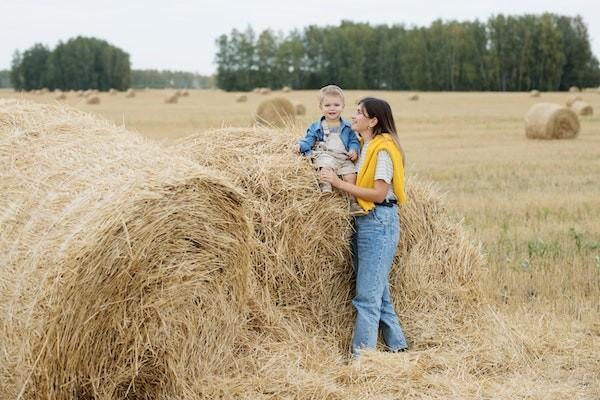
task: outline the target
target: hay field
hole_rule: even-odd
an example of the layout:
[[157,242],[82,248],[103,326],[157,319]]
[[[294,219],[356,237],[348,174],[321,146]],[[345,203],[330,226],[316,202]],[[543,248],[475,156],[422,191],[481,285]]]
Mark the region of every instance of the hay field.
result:
[[[535,100],[526,93],[420,93],[419,101],[408,101],[405,92],[367,92],[349,91],[344,116],[348,117],[355,100],[366,94],[387,98],[394,110],[408,162],[409,173],[434,182],[445,197],[445,204],[451,218],[463,221],[471,237],[481,240],[487,259],[483,282],[488,310],[498,321],[497,339],[513,357],[519,368],[502,365],[503,358],[489,368],[507,368],[505,382],[484,382],[464,387],[460,369],[437,364],[439,375],[457,383],[445,385],[445,398],[503,398],[571,398],[592,399],[600,397],[600,119],[600,94],[583,92],[584,99],[597,111],[595,116],[581,117],[581,132],[576,140],[536,141],[525,139],[523,118],[530,106],[540,101],[564,104],[568,93],[543,93]],[[101,94],[101,104],[88,106],[81,98],[70,95],[62,102],[83,110],[97,113],[119,124],[153,138],[169,141],[209,128],[250,125],[258,103],[270,96],[279,95],[306,104],[307,113],[298,120],[298,136],[302,136],[305,125],[317,117],[316,91],[268,94],[249,93],[247,103],[236,103],[236,94],[217,91],[192,91],[177,104],[164,104],[165,91],[142,91],[134,98]],[[0,91],[0,97],[14,97],[49,103],[57,102],[52,94],[34,95]],[[412,375],[404,374],[401,379],[413,379]]]

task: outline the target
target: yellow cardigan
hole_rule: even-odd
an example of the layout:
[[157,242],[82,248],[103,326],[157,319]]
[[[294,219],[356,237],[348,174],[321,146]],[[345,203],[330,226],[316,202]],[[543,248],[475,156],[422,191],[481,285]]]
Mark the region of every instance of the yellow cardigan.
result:
[[[393,191],[399,204],[406,203],[406,196],[404,186],[404,169],[402,156],[390,134],[384,133],[376,136],[370,141],[364,161],[357,175],[357,186],[365,188],[374,188],[375,182],[375,175],[377,160],[377,155],[379,151],[386,150],[392,159],[393,167],[393,177],[392,181]],[[357,197],[358,204],[367,212],[375,207],[374,202],[368,201]]]

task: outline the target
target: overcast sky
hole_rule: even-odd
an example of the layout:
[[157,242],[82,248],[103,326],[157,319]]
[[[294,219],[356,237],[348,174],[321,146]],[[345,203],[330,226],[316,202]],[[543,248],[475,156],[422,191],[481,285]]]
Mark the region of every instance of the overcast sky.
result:
[[557,1],[539,0],[434,0],[430,1],[378,0],[351,1],[329,0],[223,0],[219,1],[137,0],[37,0],[0,0],[0,69],[8,69],[15,49],[25,50],[38,41],[53,48],[58,42],[80,35],[102,38],[130,53],[133,69],[153,68],[192,71],[207,74],[214,72],[215,39],[222,33],[229,34],[233,28],[244,29],[250,24],[257,32],[267,28],[286,33],[295,28],[300,29],[309,25],[337,25],[342,20],[380,24],[428,25],[434,19],[485,20],[490,16],[501,13],[514,15],[518,14],[550,12],[570,16],[581,15],[587,25],[594,54],[600,58],[600,0],[582,0]]

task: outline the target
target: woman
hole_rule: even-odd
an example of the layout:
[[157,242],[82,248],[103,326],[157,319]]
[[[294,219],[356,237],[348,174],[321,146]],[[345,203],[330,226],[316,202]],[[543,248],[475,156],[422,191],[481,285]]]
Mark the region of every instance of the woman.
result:
[[356,293],[352,302],[357,312],[352,343],[352,355],[357,357],[361,349],[375,349],[380,326],[388,349],[394,352],[407,350],[407,343],[395,312],[390,295],[388,277],[396,251],[400,234],[400,227],[397,204],[406,202],[406,195],[404,189],[404,158],[390,106],[386,101],[368,96],[360,101],[352,118],[352,128],[362,136],[363,145],[358,163],[358,173],[356,185],[343,181],[330,169],[322,169],[318,177],[325,182],[356,197],[359,204],[368,214],[355,218],[355,233],[353,237],[354,264],[356,273]]

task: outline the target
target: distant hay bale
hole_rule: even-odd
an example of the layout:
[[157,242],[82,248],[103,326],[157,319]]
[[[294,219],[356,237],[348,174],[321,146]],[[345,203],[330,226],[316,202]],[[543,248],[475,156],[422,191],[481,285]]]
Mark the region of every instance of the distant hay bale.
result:
[[174,93],[178,96],[181,96],[181,90],[177,89],[177,91],[176,89]]
[[292,91],[292,89],[288,86],[284,86],[282,89],[283,92],[288,93]]
[[64,92],[60,92],[56,93],[55,99],[58,100],[64,100],[68,97],[67,96]]
[[571,107],[573,104],[574,103],[578,101],[583,101],[583,99],[581,96],[577,95],[578,96],[572,96],[568,97],[565,103],[568,107]]
[[415,93],[411,93],[410,95],[409,93],[408,100],[411,101],[415,101],[419,100],[419,95]]
[[250,252],[247,239],[252,235],[241,192],[219,177],[220,172],[208,170],[172,151],[96,117],[63,107],[0,100],[0,227],[0,338],[0,397],[8,399],[166,399],[201,398],[198,384],[204,390],[236,362],[236,349],[245,326]]
[[95,95],[89,95],[86,100],[86,104],[95,105],[100,104],[101,101],[99,96]]
[[248,100],[247,95],[243,94],[240,94],[236,96],[235,101],[239,103],[242,102],[246,102]]
[[174,93],[169,94],[164,98],[164,102],[168,104],[173,104],[178,103],[178,100],[179,96],[176,92],[172,92]]
[[262,88],[257,88],[259,87],[255,88],[251,91],[254,93],[259,93],[261,89]]
[[[285,130],[258,128],[226,128],[199,133],[181,140],[176,144],[177,152],[194,157],[201,164],[223,172],[245,191],[252,215],[256,245],[252,258],[256,292],[252,297],[261,303],[252,311],[264,316],[252,316],[260,321],[275,321],[279,318],[289,321],[301,321],[302,326],[295,329],[308,331],[310,336],[321,337],[342,354],[347,351],[353,327],[352,297],[354,293],[349,240],[352,233],[352,222],[348,216],[346,199],[342,196],[321,197],[312,165],[300,158],[288,156],[298,133]],[[410,178],[407,183],[409,201],[400,208],[403,232],[390,278],[392,294],[401,321],[413,348],[418,349],[452,344],[479,314],[482,297],[479,279],[484,260],[481,249],[467,237],[461,225],[450,221],[438,195],[429,184]]]
[[301,116],[306,114],[306,107],[301,103],[297,101],[293,101],[292,103],[294,106],[296,116],[297,115]]
[[132,98],[136,96],[136,93],[134,89],[130,88],[126,91],[125,97],[128,98]]
[[593,110],[592,106],[588,103],[583,101],[575,101],[571,106],[570,108],[578,115],[585,116],[589,116],[593,115]]
[[276,127],[282,127],[294,122],[295,109],[292,103],[288,99],[281,97],[275,97],[261,102],[258,107],[256,114],[256,121],[260,124]]
[[577,115],[571,109],[556,104],[548,103],[538,103],[532,106],[525,117],[525,129],[526,137],[534,139],[566,139],[575,138],[579,132],[580,126]]
[[181,96],[184,97],[188,97],[190,94],[188,90],[182,90],[181,92]]
[[530,97],[540,97],[540,92],[537,90],[531,90],[530,95]]
[[117,90],[113,88],[110,88],[109,90],[109,94],[112,95],[117,95]]
[[580,92],[581,92],[580,88],[576,86],[572,86],[569,88],[569,92],[573,93]]
[[271,92],[272,92],[270,88],[261,88],[259,92],[261,93],[259,94],[266,95],[271,94]]

